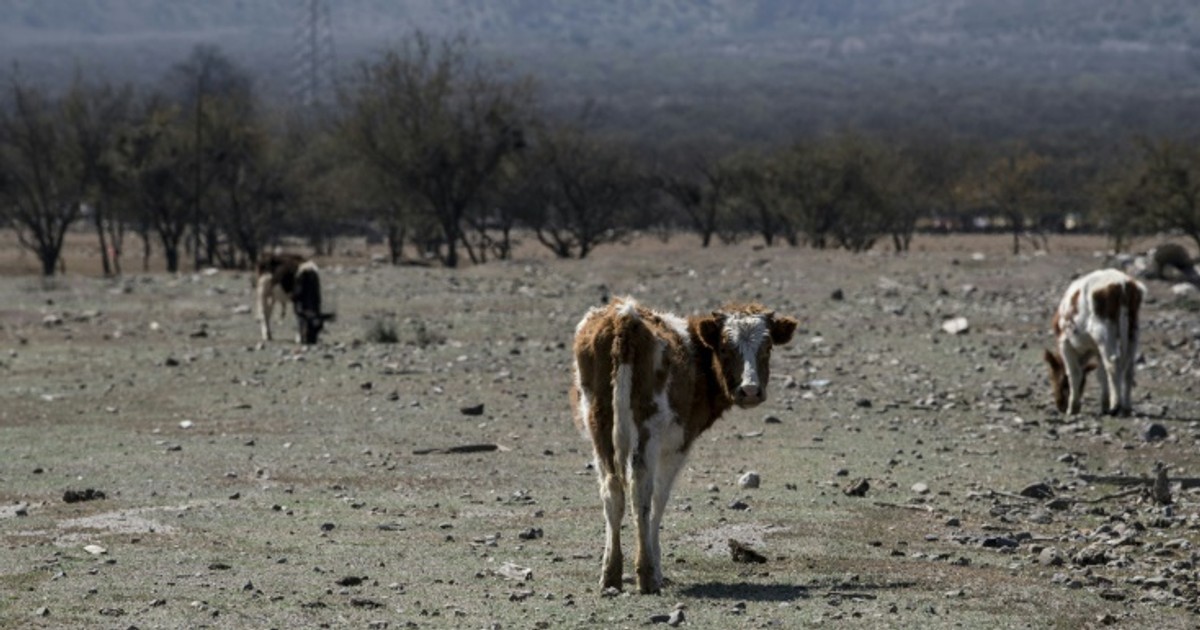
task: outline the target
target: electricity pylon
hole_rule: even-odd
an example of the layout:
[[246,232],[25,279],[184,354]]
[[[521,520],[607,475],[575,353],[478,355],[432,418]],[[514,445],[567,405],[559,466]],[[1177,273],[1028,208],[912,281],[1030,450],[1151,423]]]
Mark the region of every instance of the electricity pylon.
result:
[[304,107],[313,107],[329,101],[334,95],[334,84],[335,60],[329,4],[328,0],[301,0],[302,4],[295,34],[295,54],[293,62],[293,95],[297,103]]

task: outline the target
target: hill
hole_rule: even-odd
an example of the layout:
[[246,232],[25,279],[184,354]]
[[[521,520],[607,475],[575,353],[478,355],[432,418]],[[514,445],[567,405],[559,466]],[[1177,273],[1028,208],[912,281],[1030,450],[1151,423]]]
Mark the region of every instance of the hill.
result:
[[[552,110],[569,112],[591,102],[607,123],[663,138],[701,128],[718,141],[767,140],[780,134],[817,132],[843,126],[896,131],[938,130],[975,136],[1028,135],[1046,131],[1097,135],[1143,133],[1195,133],[1200,73],[1200,5],[1182,0],[1131,3],[1121,0],[679,0],[418,0],[400,3],[377,0],[342,0],[331,4],[335,44],[343,68],[419,28],[434,34],[464,34],[476,41],[480,51],[540,78]],[[0,62],[53,82],[65,82],[76,69],[115,80],[153,83],[197,42],[215,43],[259,78],[260,92],[270,100],[284,100],[303,2],[279,0],[209,0],[200,4],[159,0],[12,0],[0,17]]]

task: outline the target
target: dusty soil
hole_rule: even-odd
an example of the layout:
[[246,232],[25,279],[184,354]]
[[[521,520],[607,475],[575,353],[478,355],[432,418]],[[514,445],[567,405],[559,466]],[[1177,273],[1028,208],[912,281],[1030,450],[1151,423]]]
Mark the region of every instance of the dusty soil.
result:
[[[600,249],[589,261],[554,261],[530,252],[517,261],[458,270],[372,266],[360,251],[325,262],[323,278],[340,316],[320,346],[304,350],[286,342],[260,343],[250,311],[250,277],[243,273],[133,274],[115,281],[89,276],[86,251],[68,266],[78,272],[48,285],[27,274],[0,279],[0,628],[359,627],[643,627],[683,606],[686,627],[796,627],[838,620],[866,627],[1190,627],[1196,625],[1200,496],[1188,480],[1199,471],[1200,303],[1153,282],[1145,310],[1134,418],[1101,417],[1094,383],[1081,417],[1065,419],[1051,409],[1041,358],[1052,308],[1072,275],[1103,265],[1101,240],[1054,238],[1050,254],[1013,257],[1004,238],[925,238],[906,257],[740,246],[699,250],[687,239]],[[796,340],[774,354],[770,400],[757,410],[731,412],[700,440],[676,486],[662,536],[668,586],[663,596],[603,595],[597,589],[603,526],[590,452],[569,418],[570,337],[580,315],[607,294],[629,294],[656,308],[700,313],[729,298],[756,299],[803,320]],[[1108,483],[1109,478],[1149,476],[1156,461],[1168,465],[1174,504],[1158,505],[1138,487]],[[766,564],[733,563],[726,543],[731,537],[765,555]],[[376,325],[394,325],[399,344],[366,342]],[[474,444],[498,445],[495,450],[463,453],[418,451]],[[968,318],[966,334],[947,334],[940,325],[953,315]],[[741,490],[736,481],[747,470],[761,474],[761,488]],[[865,497],[841,492],[857,479],[869,480]],[[64,502],[64,493],[89,490],[91,500]],[[1041,482],[1041,499],[1020,495]],[[481,416],[460,412],[482,403]]]

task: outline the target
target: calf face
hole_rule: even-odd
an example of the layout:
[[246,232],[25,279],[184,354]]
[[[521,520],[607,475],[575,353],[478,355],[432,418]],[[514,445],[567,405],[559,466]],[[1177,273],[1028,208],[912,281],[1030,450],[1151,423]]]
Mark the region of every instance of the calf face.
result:
[[797,324],[796,320],[786,317],[777,317],[770,311],[755,305],[746,307],[732,307],[714,313],[699,322],[699,336],[703,344],[713,352],[716,358],[714,369],[720,379],[727,397],[736,405],[743,408],[751,408],[765,401],[769,381],[771,348],[776,344],[785,344],[791,339]]

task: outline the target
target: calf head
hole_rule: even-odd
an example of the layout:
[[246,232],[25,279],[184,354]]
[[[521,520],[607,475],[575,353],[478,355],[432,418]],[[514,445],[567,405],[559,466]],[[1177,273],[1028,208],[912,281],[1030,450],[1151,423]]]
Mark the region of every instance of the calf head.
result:
[[307,345],[311,345],[317,343],[319,334],[323,329],[325,322],[335,320],[335,314],[331,313],[323,313],[296,309],[296,315],[298,326],[300,343]]
[[[1056,408],[1062,413],[1066,413],[1069,399],[1069,380],[1063,358],[1056,352],[1046,348],[1043,357],[1048,366],[1052,392]],[[1097,368],[1097,364],[1089,363],[1082,368],[1080,387],[1081,391],[1086,381],[1087,374]]]
[[786,316],[780,316],[758,304],[727,306],[698,321],[699,340],[714,353],[713,367],[728,399],[738,406],[745,408],[753,407],[766,400],[769,377],[769,360],[773,345],[789,343],[798,324],[797,320]]

